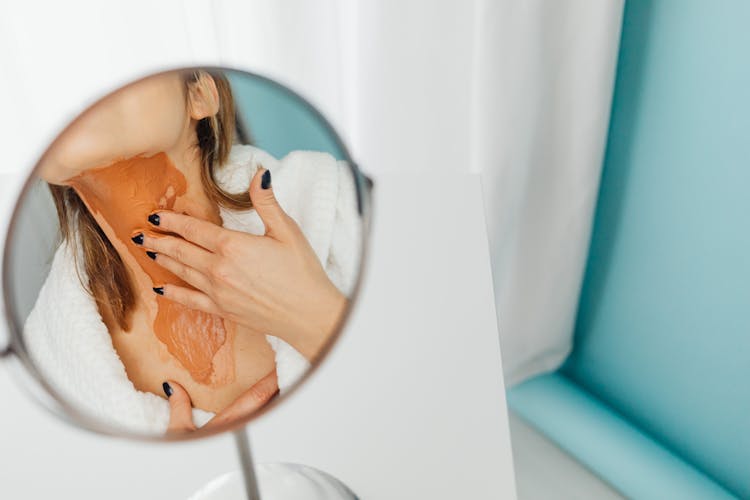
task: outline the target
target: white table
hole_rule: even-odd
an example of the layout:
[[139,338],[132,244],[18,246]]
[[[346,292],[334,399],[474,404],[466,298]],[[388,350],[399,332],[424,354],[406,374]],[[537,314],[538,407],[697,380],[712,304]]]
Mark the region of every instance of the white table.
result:
[[[343,479],[362,499],[515,499],[515,488],[511,449],[479,177],[469,175],[447,175],[422,178],[412,173],[376,178],[376,206],[373,245],[364,292],[344,336],[311,380],[276,411],[251,424],[251,437],[256,460],[306,463]],[[182,499],[219,474],[238,467],[231,437],[227,436],[183,444],[147,444],[104,438],[72,428],[52,418],[21,394],[6,369],[0,369],[0,498]]]

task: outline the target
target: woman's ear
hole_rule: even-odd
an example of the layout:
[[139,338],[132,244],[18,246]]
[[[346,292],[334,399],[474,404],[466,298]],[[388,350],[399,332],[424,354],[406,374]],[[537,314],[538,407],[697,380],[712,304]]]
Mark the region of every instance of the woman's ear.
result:
[[220,104],[218,90],[215,82],[212,76],[206,72],[200,71],[197,81],[191,82],[188,86],[188,102],[190,115],[192,119],[198,120],[218,114]]

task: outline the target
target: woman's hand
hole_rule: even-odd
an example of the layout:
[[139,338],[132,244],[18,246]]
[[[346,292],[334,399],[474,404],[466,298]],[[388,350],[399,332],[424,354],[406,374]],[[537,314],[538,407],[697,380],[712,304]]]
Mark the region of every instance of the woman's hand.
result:
[[275,335],[290,344],[309,360],[314,358],[330,337],[346,308],[347,300],[330,281],[317,257],[296,222],[286,214],[276,201],[271,184],[271,171],[262,169],[255,173],[248,192],[266,230],[263,236],[228,230],[209,222],[169,211],[159,211],[149,217],[149,222],[165,232],[174,233],[180,237],[144,231],[143,246],[151,251],[150,256],[159,264],[195,288],[158,283],[154,291],[167,298],[193,308],[216,314],[258,333]]
[[[216,415],[201,428],[206,429],[226,424],[248,416],[261,408],[271,400],[278,392],[278,388],[276,371],[274,370],[255,384],[225,409]],[[192,405],[190,397],[183,387],[174,381],[164,382],[164,391],[167,396],[170,407],[170,418],[167,433],[174,433],[191,432],[197,429],[192,418]]]

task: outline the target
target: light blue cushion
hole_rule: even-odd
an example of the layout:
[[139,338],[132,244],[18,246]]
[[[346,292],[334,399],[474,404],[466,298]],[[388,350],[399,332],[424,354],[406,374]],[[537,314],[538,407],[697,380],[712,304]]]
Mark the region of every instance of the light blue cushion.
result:
[[750,1],[661,0],[653,1],[627,1],[609,138],[587,269],[578,314],[574,351],[564,369],[565,374],[638,427],[740,497],[750,498],[750,58]]
[[236,107],[241,110],[240,114],[245,120],[254,144],[280,159],[292,150],[309,150],[327,152],[339,159],[346,159],[341,146],[332,132],[322,120],[319,115],[297,96],[267,80],[259,77],[250,78],[245,74],[229,71],[227,75],[231,85]]
[[560,374],[539,376],[508,391],[508,403],[516,413],[534,426],[626,497],[642,500],[692,500],[722,500],[736,498],[705,475],[659,444],[584,391],[579,386]]

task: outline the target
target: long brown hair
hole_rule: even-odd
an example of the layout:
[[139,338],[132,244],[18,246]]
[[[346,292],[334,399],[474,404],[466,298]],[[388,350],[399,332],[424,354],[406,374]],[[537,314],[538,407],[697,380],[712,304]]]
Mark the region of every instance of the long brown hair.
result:
[[[129,330],[129,316],[135,304],[135,295],[126,268],[119,255],[73,187],[48,184],[57,210],[62,241],[70,245],[76,260],[76,267],[84,271],[88,284],[83,285],[94,298],[102,314],[108,316],[123,330]],[[215,183],[214,173],[228,158],[235,136],[235,107],[230,85],[226,77],[220,72],[200,70],[181,72],[186,91],[192,85],[197,84],[202,76],[209,75],[214,79],[219,94],[219,109],[216,115],[201,119],[196,126],[197,144],[200,150],[201,166],[201,180],[205,192],[212,201],[228,208],[247,209],[253,207],[247,192],[233,194],[225,191]]]

